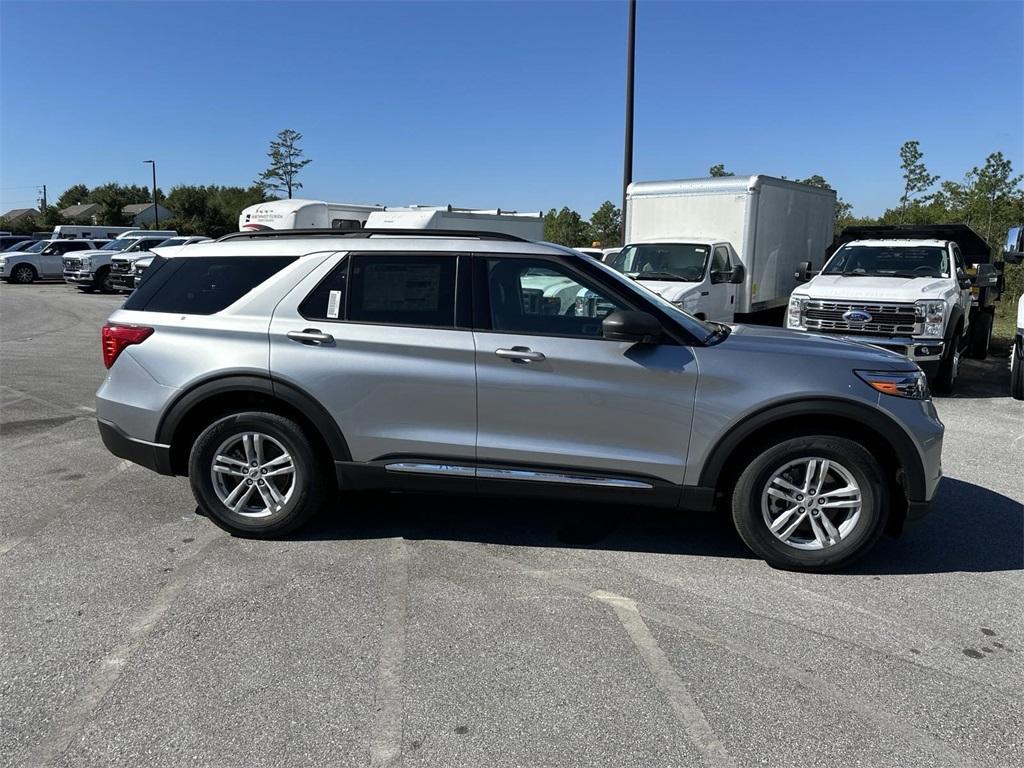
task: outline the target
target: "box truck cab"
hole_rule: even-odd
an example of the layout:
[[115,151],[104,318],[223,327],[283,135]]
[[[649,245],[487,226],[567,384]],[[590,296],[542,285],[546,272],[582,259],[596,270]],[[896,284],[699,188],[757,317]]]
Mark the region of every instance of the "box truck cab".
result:
[[365,227],[370,212],[383,210],[385,206],[338,203],[304,199],[285,199],[268,201],[244,208],[239,217],[239,231],[246,231],[300,229],[337,229],[343,231],[359,230]]
[[626,245],[608,263],[687,312],[702,319],[727,322],[760,313],[766,321],[774,319],[763,313],[776,312],[780,321],[790,294],[796,284],[795,271],[800,261],[822,257],[832,240],[836,199],[834,191],[763,175],[630,183],[627,192],[625,225]]
[[480,209],[458,208],[451,206],[428,206],[415,205],[404,207],[388,207],[382,211],[370,213],[365,227],[372,229],[428,229],[481,231],[512,235],[531,241],[543,241],[543,214],[539,212],[523,213],[499,209]]

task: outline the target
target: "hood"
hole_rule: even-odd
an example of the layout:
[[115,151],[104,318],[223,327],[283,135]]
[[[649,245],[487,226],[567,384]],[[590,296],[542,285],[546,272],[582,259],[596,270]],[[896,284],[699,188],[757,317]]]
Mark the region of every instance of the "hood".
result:
[[873,345],[847,340],[840,336],[819,334],[773,327],[748,325],[733,325],[731,335],[722,343],[737,349],[743,348],[755,352],[840,359],[853,363],[855,367],[879,370],[909,370],[915,368],[915,364],[902,355]]
[[887,301],[913,303],[916,299],[935,298],[943,293],[948,287],[951,278],[921,277],[917,278],[869,276],[819,275],[795,290],[798,295],[807,295],[814,299],[839,300]]

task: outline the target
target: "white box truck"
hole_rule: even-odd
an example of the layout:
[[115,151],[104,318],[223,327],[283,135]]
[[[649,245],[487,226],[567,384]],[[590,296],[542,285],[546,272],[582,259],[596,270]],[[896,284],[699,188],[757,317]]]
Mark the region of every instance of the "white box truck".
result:
[[836,192],[764,175],[666,181],[634,182],[628,186],[625,218],[626,246],[608,263],[682,309],[702,319],[733,323],[737,315],[750,315],[771,310],[783,311],[796,284],[795,272],[802,261],[820,261],[833,240]]
[[363,229],[370,212],[385,210],[383,205],[364,205],[344,203],[335,203],[304,199],[282,199],[261,203],[245,208],[239,216],[239,231],[254,231],[272,229],[338,229],[344,231]]
[[415,205],[404,207],[389,207],[382,211],[371,213],[367,220],[366,227],[372,229],[432,229],[480,231],[502,233],[533,241],[543,240],[544,221],[542,212],[522,213],[497,209],[478,209],[458,208],[451,206],[428,206]]

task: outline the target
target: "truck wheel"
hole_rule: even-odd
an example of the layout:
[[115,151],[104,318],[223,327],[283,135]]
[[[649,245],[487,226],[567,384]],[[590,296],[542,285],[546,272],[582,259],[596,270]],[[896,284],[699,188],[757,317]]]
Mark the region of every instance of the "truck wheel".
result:
[[971,358],[982,360],[986,359],[989,351],[993,328],[993,314],[989,312],[979,312],[970,325],[970,344],[968,353]]
[[11,277],[9,282],[20,284],[31,284],[37,277],[36,271],[31,265],[25,264],[21,264],[14,267],[11,273]]
[[214,422],[201,433],[192,447],[189,462],[189,476],[194,496],[202,512],[218,526],[237,536],[249,538],[273,538],[292,532],[307,522],[326,502],[333,473],[328,473],[299,425],[279,415],[262,412],[245,412],[226,416]]
[[732,495],[732,515],[737,532],[748,547],[774,567],[812,572],[833,570],[847,565],[863,555],[877,540],[884,529],[888,514],[887,482],[879,464],[863,446],[849,439],[827,435],[811,435],[788,439],[768,449],[755,458],[739,477]]
[[950,340],[938,367],[938,370],[931,385],[936,392],[942,394],[951,394],[954,389],[959,370],[962,338],[962,328],[958,326],[954,335]]
[[1024,346],[1024,342],[1016,338],[1012,346],[1011,357],[1011,384],[1010,388],[1012,398],[1019,400],[1024,400],[1024,360],[1021,359],[1021,347]]
[[113,293],[117,290],[112,281],[109,267],[102,267],[97,272],[94,278],[93,289],[98,290],[103,293]]

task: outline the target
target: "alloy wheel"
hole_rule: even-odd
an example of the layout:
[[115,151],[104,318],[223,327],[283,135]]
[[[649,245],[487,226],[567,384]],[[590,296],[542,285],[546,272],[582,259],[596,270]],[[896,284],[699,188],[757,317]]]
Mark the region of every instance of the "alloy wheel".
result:
[[802,550],[821,550],[834,546],[852,533],[860,518],[863,504],[861,489],[851,472],[839,462],[821,457],[803,457],[786,463],[773,472],[763,488],[761,504],[764,522],[773,535],[788,546]]
[[294,460],[283,444],[274,438],[260,432],[246,432],[229,437],[215,452],[211,467],[212,485],[219,499],[231,513],[247,518],[265,518],[280,512],[290,499],[296,488],[296,468]]

